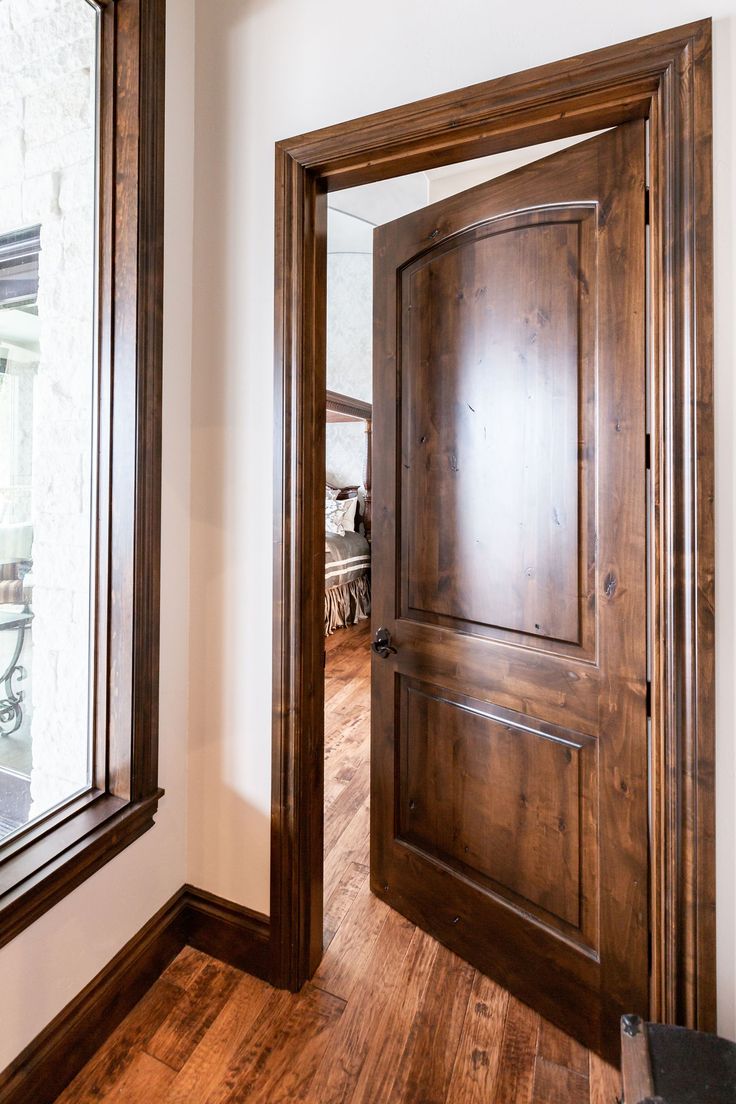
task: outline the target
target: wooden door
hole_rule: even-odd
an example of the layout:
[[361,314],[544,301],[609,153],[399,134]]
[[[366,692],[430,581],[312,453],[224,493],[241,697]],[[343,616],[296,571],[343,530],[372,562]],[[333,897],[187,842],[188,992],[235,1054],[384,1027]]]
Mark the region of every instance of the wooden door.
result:
[[396,652],[373,657],[372,700],[371,885],[377,895],[588,1046],[614,1059],[618,1053],[618,1017],[625,1012],[648,1013],[648,831],[645,378],[645,124],[636,121],[379,228],[375,233],[373,629],[388,628]]

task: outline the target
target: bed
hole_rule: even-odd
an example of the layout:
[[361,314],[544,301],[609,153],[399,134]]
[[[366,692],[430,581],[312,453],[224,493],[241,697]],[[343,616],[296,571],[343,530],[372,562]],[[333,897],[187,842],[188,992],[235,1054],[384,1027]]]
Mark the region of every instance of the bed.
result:
[[370,615],[371,601],[370,578],[371,552],[371,431],[372,409],[370,404],[328,391],[327,396],[327,422],[358,421],[366,425],[366,454],[364,486],[337,486],[327,481],[325,491],[325,635],[331,635],[336,629],[359,623]]

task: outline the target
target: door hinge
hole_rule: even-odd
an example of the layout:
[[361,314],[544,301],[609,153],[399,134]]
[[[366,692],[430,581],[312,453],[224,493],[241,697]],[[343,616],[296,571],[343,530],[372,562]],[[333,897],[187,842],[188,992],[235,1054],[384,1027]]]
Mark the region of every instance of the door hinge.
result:
[[651,680],[647,680],[646,687],[646,716],[651,719],[652,713],[652,687]]
[[645,225],[650,225],[650,191],[649,187],[645,187],[644,198],[645,221]]
[[649,928],[648,933],[647,949],[648,957],[648,974],[651,978],[653,962],[653,941],[651,928]]
[[645,466],[647,470],[651,470],[651,434],[646,432],[645,437]]

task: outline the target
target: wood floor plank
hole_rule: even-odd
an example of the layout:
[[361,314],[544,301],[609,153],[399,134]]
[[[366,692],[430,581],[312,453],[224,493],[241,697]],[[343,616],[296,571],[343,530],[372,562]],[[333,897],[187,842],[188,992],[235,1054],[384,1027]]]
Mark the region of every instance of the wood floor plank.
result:
[[136,1104],[148,1101],[153,1102],[160,1102],[176,1074],[170,1067],[151,1057],[144,1052],[140,1052],[134,1058],[125,1073],[102,1099],[105,1104]]
[[358,892],[368,884],[369,868],[363,864],[348,862],[342,876],[337,885],[325,902],[323,928],[324,933],[323,946],[325,950],[329,947],[341,924],[352,905]]
[[248,975],[243,975],[226,1004],[175,1077],[161,1104],[205,1104],[224,1081],[235,1055],[245,1046],[251,1035],[256,1022],[268,1003],[274,1001],[274,995],[283,997],[265,983]]
[[537,1055],[547,1061],[566,1068],[582,1076],[587,1080],[589,1075],[588,1053],[585,1048],[546,1020],[542,1020],[540,1024]]
[[[246,1039],[230,1051],[221,1076],[206,1095],[203,1104],[222,1104],[231,1098],[236,1086],[247,1076],[248,1072],[267,1060],[268,1055],[278,1043],[282,1023],[289,1014],[289,1009],[296,998],[281,989],[271,989],[256,1017],[250,1025]],[[296,1053],[294,1061],[298,1061]],[[245,1098],[241,1093],[241,1101]]]
[[339,729],[333,755],[325,759],[325,810],[328,814],[335,801],[355,777],[358,770],[369,762],[369,735],[370,723],[368,713],[364,716],[356,716],[338,722]]
[[533,1089],[537,1042],[540,1020],[539,1015],[510,996],[505,1020],[499,1062],[499,1070],[492,1104],[531,1104]]
[[130,1065],[162,1023],[171,1013],[178,1002],[184,999],[185,991],[162,977],[146,994],[109,1038],[104,1045],[57,1099],[57,1104],[84,1104],[88,1101],[102,1100],[124,1077]]
[[590,1104],[616,1104],[623,1098],[620,1073],[596,1055],[590,1051],[589,1056],[589,1088]]
[[180,1069],[206,1032],[235,988],[243,973],[214,959],[208,959],[174,1007],[145,1046],[146,1052],[176,1070]]
[[356,720],[356,711],[363,715],[370,707],[370,694],[368,680],[331,676],[326,683],[325,692],[326,717],[325,724],[325,756],[328,761],[334,757],[339,748],[346,730],[345,726]]
[[437,944],[424,933],[416,929],[399,972],[392,992],[374,1023],[375,1032],[384,1040],[382,1047],[371,1047],[359,1073],[350,1104],[371,1104],[376,1100],[401,1099],[394,1084],[398,1067],[424,1000],[438,950]]
[[532,1102],[536,1104],[588,1104],[589,1098],[588,1076],[582,1076],[568,1068],[561,1066],[537,1056],[535,1063]]
[[354,778],[358,770],[369,763],[370,737],[370,684],[366,681],[364,685],[359,685],[358,689],[343,688],[326,710],[325,740],[325,810],[328,814],[334,802]]
[[335,677],[331,671],[326,681],[325,698],[326,709],[325,718],[325,757],[328,762],[335,757],[338,750],[342,751],[344,747],[344,738],[348,733],[352,739],[359,738],[355,730],[360,727],[369,715],[370,705],[370,682],[368,678],[356,677],[351,673],[344,677]]
[[366,632],[361,631],[351,641],[347,641],[344,646],[328,653],[325,680],[325,725],[330,737],[326,744],[326,752],[329,756],[333,752],[334,736],[334,721],[336,717],[352,716],[345,704],[352,699],[360,700],[367,711],[370,707],[370,642]]
[[228,1081],[233,1086],[224,1098],[216,1093],[207,1104],[239,1104],[243,1101],[253,1104],[287,1104],[311,1099],[312,1082],[334,1037],[334,1029],[344,1011],[344,1002],[309,985],[288,1002],[281,1016],[273,1022],[263,1024],[260,1034],[256,1036],[236,1069],[228,1072]]
[[[436,945],[436,953],[408,1039],[399,1063],[391,1094],[385,1099],[399,1099],[406,1104],[445,1104],[467,1012],[476,972],[471,966],[441,945]],[[420,975],[416,988],[422,983]]]
[[333,849],[325,858],[324,867],[325,896],[329,896],[337,884],[348,861],[367,865],[369,861],[369,804],[367,796],[351,821],[337,840]]
[[469,999],[460,1042],[455,1059],[447,1096],[448,1104],[487,1104],[492,1100],[498,1073],[502,1041],[509,1000],[508,993],[482,974],[476,972]]
[[188,946],[182,950],[161,975],[166,980],[178,985],[183,989],[188,988],[209,960],[209,956],[202,952]]
[[376,944],[391,911],[386,905],[371,894],[367,881],[359,890],[313,978],[312,984],[348,1002],[354,989],[366,979]]
[[370,620],[366,619],[357,625],[338,630],[325,638],[325,647],[331,667],[333,658],[331,653],[338,651],[343,651],[352,656],[364,642],[368,646],[370,639]]
[[[365,966],[363,983],[350,999],[333,1035],[329,1049],[317,1073],[313,1087],[313,1096],[323,1104],[346,1104],[351,1100],[366,1059],[380,1037],[376,1030],[376,1024],[395,990],[403,962],[415,933],[414,925],[398,914],[389,910],[369,962]],[[381,1046],[387,1041],[381,1037]]]
[[332,804],[325,812],[324,825],[324,844],[326,853],[332,851],[340,837],[365,802],[365,796],[369,786],[369,764],[365,760],[356,771],[354,776]]

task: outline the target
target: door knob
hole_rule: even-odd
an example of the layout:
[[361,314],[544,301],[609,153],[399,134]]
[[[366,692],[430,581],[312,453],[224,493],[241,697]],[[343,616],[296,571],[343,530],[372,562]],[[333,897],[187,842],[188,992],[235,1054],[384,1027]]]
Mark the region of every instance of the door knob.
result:
[[391,653],[396,654],[397,650],[391,643],[391,634],[387,628],[382,627],[377,630],[372,646],[372,650],[378,655],[383,658],[387,658]]

